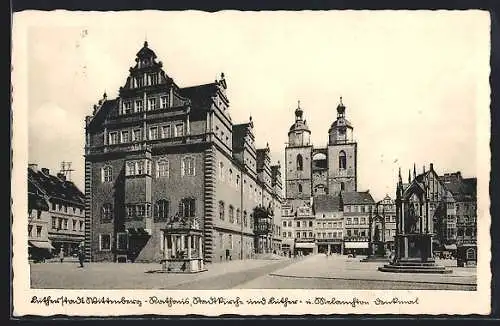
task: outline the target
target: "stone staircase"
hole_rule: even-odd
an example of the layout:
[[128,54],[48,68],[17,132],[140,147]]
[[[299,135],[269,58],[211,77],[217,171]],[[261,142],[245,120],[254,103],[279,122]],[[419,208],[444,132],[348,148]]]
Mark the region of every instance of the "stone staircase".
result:
[[427,261],[427,262],[407,260],[403,260],[393,264],[386,264],[383,266],[378,268],[378,270],[383,272],[404,273],[425,273],[444,274],[448,274],[452,273],[452,270],[445,267],[446,266],[438,265],[432,260]]

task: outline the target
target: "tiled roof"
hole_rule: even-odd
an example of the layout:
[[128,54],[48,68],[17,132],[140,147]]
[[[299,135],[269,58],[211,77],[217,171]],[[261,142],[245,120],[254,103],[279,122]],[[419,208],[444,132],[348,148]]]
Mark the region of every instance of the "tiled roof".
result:
[[315,213],[324,212],[336,212],[341,211],[341,200],[340,196],[336,195],[319,195],[315,197],[314,198],[314,209]]
[[356,204],[372,204],[375,202],[373,198],[370,193],[367,191],[365,192],[342,192],[342,199],[344,204],[349,204],[347,205]]
[[49,174],[48,176],[41,171],[35,171],[28,168],[28,179],[41,189],[47,196],[61,200],[68,201],[78,205],[83,206],[85,198],[84,194],[79,190],[73,182],[63,180],[55,176]]
[[178,89],[180,93],[183,97],[190,99],[193,106],[204,106],[210,104],[212,98],[216,93],[218,91],[218,87],[216,83],[211,83],[207,84],[188,87]]
[[36,209],[48,211],[49,207],[41,191],[32,181],[28,180],[28,208],[31,209]]
[[472,200],[476,198],[476,186],[477,178],[468,178],[466,179],[453,179],[443,183],[446,189],[450,191],[456,201]]

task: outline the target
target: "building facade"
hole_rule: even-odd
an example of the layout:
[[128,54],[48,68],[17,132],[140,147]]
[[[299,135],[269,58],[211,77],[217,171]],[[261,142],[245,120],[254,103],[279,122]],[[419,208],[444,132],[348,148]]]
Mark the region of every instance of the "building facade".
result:
[[448,190],[446,218],[441,224],[443,241],[445,246],[449,248],[456,248],[456,245],[469,244],[477,243],[477,178],[463,178],[460,171],[453,173],[445,173],[439,177],[444,186]]
[[390,250],[394,250],[394,243],[396,232],[396,209],[394,200],[387,194],[383,199],[377,202],[374,206],[373,213],[374,217],[373,220],[376,225],[371,227],[374,233],[372,236],[375,241],[377,237],[375,234],[375,228],[379,229],[378,241],[382,241],[384,243],[385,249]]
[[28,179],[28,258],[31,260],[42,260],[45,258],[50,257],[54,248],[51,243],[48,236],[49,220],[49,207],[46,201],[43,191],[36,186],[32,181]]
[[84,239],[85,222],[84,207],[84,195],[76,186],[72,181],[67,180],[64,174],[58,173],[55,175],[50,174],[50,170],[45,168],[39,169],[36,164],[30,164],[28,170],[28,181],[31,189],[36,189],[37,193],[42,197],[47,207],[45,214],[47,218],[43,221],[43,225],[36,225],[36,234],[41,226],[43,235],[47,237],[52,248],[53,253],[59,253],[62,249],[65,256],[73,255]]
[[281,175],[279,163],[271,166],[269,147],[256,149],[252,118],[246,123],[234,124],[229,113],[229,101],[226,95],[227,84],[223,74],[216,82],[189,87],[180,87],[164,72],[162,63],[146,42],[136,56],[136,65],[129,70],[129,75],[117,98],[109,100],[105,94],[86,121],[85,174],[86,214],[86,259],[90,261],[116,261],[118,255],[127,257],[128,261],[159,261],[172,245],[163,241],[166,224],[174,215],[197,219],[203,230],[203,257],[207,263],[224,260],[249,258],[256,253],[272,252],[281,249]]
[[[463,178],[460,172],[438,175],[434,168],[433,164],[430,164],[430,169],[425,172],[425,166],[422,173],[417,175],[414,167],[412,180],[410,171],[408,177],[409,181],[408,184],[402,186],[403,190],[407,188],[414,183],[420,185],[422,189],[426,189],[426,199],[429,206],[429,213],[432,217],[433,246],[434,250],[439,250],[455,252],[458,246],[466,244],[475,244],[477,240],[477,217],[476,178]],[[409,200],[417,204],[417,197]]]

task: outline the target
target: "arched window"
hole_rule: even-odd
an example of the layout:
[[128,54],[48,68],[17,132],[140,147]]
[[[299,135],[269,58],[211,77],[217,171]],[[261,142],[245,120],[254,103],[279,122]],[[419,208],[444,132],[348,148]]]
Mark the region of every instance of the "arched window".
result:
[[243,223],[246,228],[248,224],[247,217],[247,213],[245,210],[243,213]]
[[346,169],[346,153],[344,151],[340,151],[339,154],[339,169]]
[[221,201],[219,203],[219,214],[220,220],[224,220],[225,218],[225,210],[224,203],[225,202]]
[[301,193],[302,193],[303,189],[301,184],[299,184],[298,187],[298,192]]
[[169,161],[165,159],[161,159],[157,162],[156,171],[156,175],[158,178],[163,177],[169,177]]
[[230,223],[234,223],[234,208],[231,204],[229,207],[229,221]]
[[222,180],[224,176],[224,166],[223,162],[220,162],[219,165],[219,175]]
[[228,179],[229,183],[232,183],[233,177],[233,173],[232,169],[229,169],[229,181]]
[[101,214],[101,220],[104,221],[108,221],[112,219],[113,212],[112,207],[113,206],[109,203],[105,203],[102,205]]
[[112,180],[112,167],[108,165],[104,167],[103,166],[102,173],[102,182],[111,182]]
[[182,163],[182,175],[185,176],[194,176],[195,174],[195,162],[193,157],[188,156],[188,157],[183,158]]
[[164,221],[168,219],[169,211],[169,204],[167,200],[163,199],[159,200],[158,200],[156,204],[156,212],[155,216],[157,220],[162,220]]
[[346,183],[342,182],[340,184],[340,190],[343,191],[345,190],[345,184]]
[[241,213],[239,207],[236,211],[236,224],[240,224],[241,222]]
[[296,160],[297,169],[298,171],[302,171],[303,169],[303,159],[301,154],[298,154]]

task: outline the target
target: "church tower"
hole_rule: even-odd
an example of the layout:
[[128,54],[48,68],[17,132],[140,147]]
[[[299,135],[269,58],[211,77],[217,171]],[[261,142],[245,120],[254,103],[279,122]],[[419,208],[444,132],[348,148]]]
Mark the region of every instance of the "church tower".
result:
[[303,199],[309,199],[312,195],[311,165],[312,147],[310,140],[311,132],[308,127],[306,122],[303,118],[303,112],[299,101],[297,109],[295,111],[295,122],[290,128],[288,134],[288,144],[285,149],[285,172],[286,194],[286,198]]
[[328,185],[329,193],[336,194],[342,191],[348,191],[350,192],[357,191],[357,144],[353,138],[353,128],[351,124],[345,117],[346,108],[342,102],[342,96],[337,107],[337,118],[332,124],[329,130],[328,157]]

